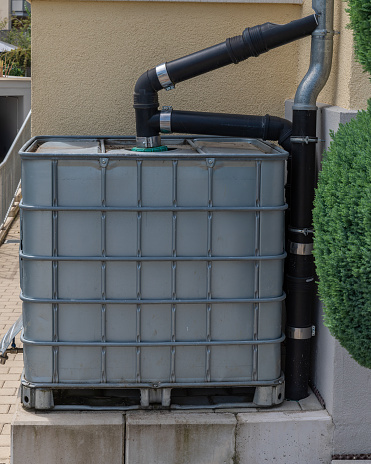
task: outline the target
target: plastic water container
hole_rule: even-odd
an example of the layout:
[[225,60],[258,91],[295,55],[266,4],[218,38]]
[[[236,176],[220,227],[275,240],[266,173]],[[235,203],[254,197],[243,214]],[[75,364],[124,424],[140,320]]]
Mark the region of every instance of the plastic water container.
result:
[[[284,183],[286,152],[276,146],[257,140],[214,137],[162,137],[169,151],[157,153],[139,153],[130,150],[136,144],[133,137],[108,138],[36,137],[21,150],[22,164],[21,247],[20,255],[24,331],[23,335],[25,368],[22,386],[41,391],[63,388],[137,388],[147,393],[155,390],[182,387],[214,387],[231,386],[282,387],[281,361],[284,245]],[[283,401],[279,399],[266,400],[273,404]],[[170,401],[162,397],[163,404]]]

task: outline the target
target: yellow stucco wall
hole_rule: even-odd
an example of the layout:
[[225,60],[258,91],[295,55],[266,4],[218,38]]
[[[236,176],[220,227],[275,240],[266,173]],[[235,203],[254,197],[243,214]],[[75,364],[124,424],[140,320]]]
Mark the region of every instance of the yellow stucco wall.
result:
[[[324,88],[319,95],[317,101],[323,103],[339,106],[348,109],[358,110],[367,108],[367,101],[371,96],[371,83],[367,74],[363,73],[361,67],[355,60],[353,45],[352,31],[346,28],[349,20],[345,9],[346,5],[344,1],[335,0],[334,5],[334,29],[337,33],[334,37],[334,49],[331,72],[329,79]],[[308,69],[309,63],[309,57],[306,50],[300,42],[299,45],[299,63],[298,67],[300,81]],[[306,0],[303,5],[303,16],[310,14],[312,10],[310,1]]]
[[[135,134],[132,94],[136,80],[146,69],[223,41],[228,37],[241,34],[245,28],[269,21],[283,24],[311,12],[310,3],[306,0],[306,5],[284,4],[176,2],[114,1],[86,1],[32,0],[32,7],[32,113],[32,131],[34,135],[41,134]],[[179,110],[217,111],[250,114],[284,116],[284,99],[293,97],[299,81],[306,71],[310,48],[310,37],[271,51],[257,58],[253,58],[177,85],[176,90],[160,92],[160,104],[170,105]],[[348,57],[338,53],[336,58],[339,62],[334,68],[329,87],[322,93],[320,101],[348,108],[352,105],[363,105],[366,98],[351,96],[350,82],[357,83],[359,93],[363,95],[365,84]],[[299,59],[299,50],[306,56]],[[337,75],[340,69],[344,76]]]

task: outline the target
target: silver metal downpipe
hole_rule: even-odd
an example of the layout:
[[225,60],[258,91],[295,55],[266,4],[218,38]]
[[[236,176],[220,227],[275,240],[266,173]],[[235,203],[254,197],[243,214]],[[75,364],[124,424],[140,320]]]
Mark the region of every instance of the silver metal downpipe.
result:
[[295,96],[293,110],[299,110],[316,109],[316,102],[318,95],[326,83],[330,74],[332,62],[333,48],[333,38],[334,34],[333,27],[334,5],[334,0],[313,0],[312,7],[318,16],[318,28],[312,33],[311,52],[310,65],[308,71],[299,85]]

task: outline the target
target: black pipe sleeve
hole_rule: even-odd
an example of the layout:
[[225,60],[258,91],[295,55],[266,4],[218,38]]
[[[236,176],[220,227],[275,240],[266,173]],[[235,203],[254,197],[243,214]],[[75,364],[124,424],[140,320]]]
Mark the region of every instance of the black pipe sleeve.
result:
[[318,25],[317,15],[311,15],[301,19],[295,20],[283,25],[268,23],[263,24],[263,25],[245,29],[243,35],[244,41],[250,45],[254,50],[254,56],[258,56],[259,54],[301,38],[311,34]]
[[307,397],[308,395],[308,385],[310,366],[311,339],[294,339],[286,338],[286,366],[285,371],[286,393],[286,398],[293,401],[298,401]]
[[[277,141],[285,150],[290,151],[291,122],[284,119],[268,115],[262,116],[201,112],[179,111],[172,111],[171,116],[171,124],[172,132],[180,133],[227,136],[250,138],[260,138],[264,140],[270,140]],[[149,121],[151,129],[160,130],[160,113],[156,113]]]
[[168,74],[173,84],[195,77],[202,74],[222,67],[232,63],[236,64],[252,56],[257,56],[272,49],[311,34],[318,25],[317,15],[309,15],[311,16],[296,20],[284,25],[268,23],[245,29],[242,35],[230,38],[224,42],[170,62],[166,63]]

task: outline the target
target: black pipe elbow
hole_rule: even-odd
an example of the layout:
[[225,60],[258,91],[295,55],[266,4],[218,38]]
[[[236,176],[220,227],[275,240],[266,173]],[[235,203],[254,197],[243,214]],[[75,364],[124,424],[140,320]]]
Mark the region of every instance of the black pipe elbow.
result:
[[291,121],[282,118],[271,116],[267,114],[265,117],[265,122],[267,129],[267,131],[263,138],[265,140],[270,140],[277,141],[286,151],[291,152],[291,142],[290,138],[292,134],[292,125]]
[[135,86],[134,93],[140,93],[143,89],[147,92],[157,92],[162,89],[162,87],[158,80],[155,69],[153,68],[152,68],[141,75],[137,81]]
[[154,70],[149,70],[142,74],[137,81],[134,90],[134,102],[133,106],[135,110],[137,134],[137,137],[154,137],[158,136],[158,130],[157,132],[149,126],[148,122],[152,116],[158,112],[159,101],[158,98],[158,91],[161,87],[158,81],[156,74]]

